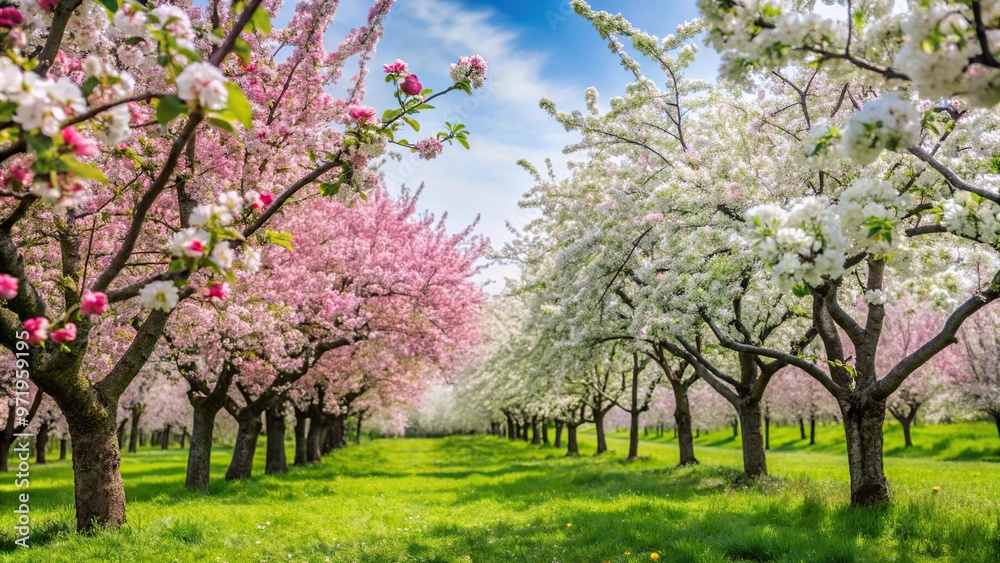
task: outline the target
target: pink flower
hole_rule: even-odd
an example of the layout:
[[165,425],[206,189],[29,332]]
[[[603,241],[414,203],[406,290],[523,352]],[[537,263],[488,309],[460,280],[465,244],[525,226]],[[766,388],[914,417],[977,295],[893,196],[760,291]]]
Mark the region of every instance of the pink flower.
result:
[[398,58],[394,63],[383,64],[383,69],[386,74],[394,75],[398,75],[402,76],[408,74],[408,64]]
[[459,61],[451,65],[450,74],[451,79],[457,83],[467,79],[473,89],[479,89],[484,85],[488,68],[486,61],[478,55],[460,57]]
[[74,323],[66,323],[65,327],[55,330],[51,335],[51,340],[56,343],[69,342],[75,340],[77,333],[77,329]]
[[58,0],[39,0],[38,3],[41,8],[46,11],[53,12]]
[[0,27],[9,29],[23,23],[23,16],[16,8],[10,7],[6,7],[4,8],[0,8]]
[[408,74],[399,88],[406,94],[410,96],[418,96],[423,89],[422,83],[421,85],[416,74]]
[[30,169],[21,165],[16,164],[11,166],[10,171],[11,177],[22,184],[27,184],[31,183],[33,179],[33,175],[30,170]]
[[654,213],[647,214],[644,218],[645,221],[654,224],[662,222],[664,219],[663,213],[654,212]]
[[18,278],[5,274],[0,274],[0,299],[4,299],[7,300],[12,299],[17,295],[19,284]]
[[107,298],[106,293],[86,291],[81,298],[81,314],[86,316],[93,315],[100,315],[105,312],[107,304]]
[[373,123],[376,121],[376,111],[373,107],[352,105],[347,108],[347,111],[352,120],[361,125]]
[[217,299],[222,300],[226,298],[229,293],[229,289],[228,284],[225,283],[221,284],[217,283],[210,286],[205,296],[208,299]]
[[269,207],[274,201],[274,195],[271,193],[261,193],[260,196],[260,201],[261,205],[265,208]]
[[428,138],[415,143],[414,147],[417,151],[419,159],[430,160],[435,158],[443,152],[443,144],[437,138]]
[[30,345],[38,345],[48,338],[49,321],[44,317],[38,317],[25,320],[22,327],[27,334],[25,341]]
[[73,126],[62,129],[62,137],[65,143],[73,149],[75,155],[87,157],[98,155],[98,148],[95,142],[79,133]]

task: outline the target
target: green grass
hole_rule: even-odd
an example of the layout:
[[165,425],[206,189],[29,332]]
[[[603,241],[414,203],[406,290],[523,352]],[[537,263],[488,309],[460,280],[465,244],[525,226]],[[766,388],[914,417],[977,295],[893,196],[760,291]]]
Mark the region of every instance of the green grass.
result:
[[[697,449],[702,466],[678,469],[675,445],[644,441],[639,462],[624,463],[625,435],[613,434],[608,456],[566,459],[561,451],[488,437],[380,440],[334,453],[319,466],[298,469],[278,478],[260,476],[242,484],[221,482],[228,456],[221,448],[213,459],[213,482],[208,496],[183,491],[185,452],[148,450],[126,456],[123,468],[130,520],[126,528],[82,536],[72,532],[70,465],[64,462],[32,469],[33,548],[29,551],[12,548],[11,479],[0,484],[2,549],[0,560],[21,562],[322,561],[367,562],[410,561],[528,561],[553,562],[649,561],[654,550],[665,561],[827,561],[925,561],[1000,562],[1000,464],[889,457],[885,463],[896,500],[885,510],[848,508],[847,474],[843,455],[777,451],[768,455],[772,476],[751,487],[735,485],[741,453],[727,444]],[[593,451],[592,434],[582,436],[583,452]]]
[[[1000,461],[1000,441],[995,424],[991,422],[965,422],[949,424],[917,425],[911,427],[912,448],[906,448],[901,427],[894,421],[886,423],[884,429],[886,457],[914,457],[953,461]],[[798,426],[771,426],[771,451],[802,451],[837,454],[846,454],[846,445],[843,427],[838,424],[831,423],[816,425],[816,444],[808,446],[808,439],[802,439]],[[738,437],[734,438],[731,426],[700,434],[695,440],[696,446],[704,446],[740,449],[741,445]],[[651,428],[649,436],[643,438],[653,442],[676,443],[672,433],[667,431],[663,438],[655,439]],[[627,430],[623,429],[616,434],[627,437]],[[806,432],[808,437],[809,428],[807,423]]]

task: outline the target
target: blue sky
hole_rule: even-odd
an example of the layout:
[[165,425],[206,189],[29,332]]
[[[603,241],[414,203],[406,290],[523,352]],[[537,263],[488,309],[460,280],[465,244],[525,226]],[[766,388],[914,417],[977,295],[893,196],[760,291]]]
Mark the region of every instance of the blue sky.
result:
[[[471,152],[454,145],[435,161],[419,161],[411,154],[387,167],[390,190],[396,191],[402,182],[413,188],[425,182],[421,206],[438,215],[447,212],[451,229],[463,228],[480,215],[479,232],[489,237],[496,248],[511,239],[506,224],[522,225],[529,215],[516,206],[520,196],[531,187],[531,178],[515,164],[521,157],[541,166],[545,158],[552,158],[560,169],[568,158],[561,149],[575,140],[537,106],[542,96],[554,100],[561,109],[583,108],[583,92],[595,85],[604,101],[623,92],[630,77],[586,20],[574,14],[567,0],[398,0],[386,26],[386,37],[379,46],[366,101],[380,110],[391,105],[390,88],[380,80],[380,64],[398,59],[406,60],[425,86],[438,89],[447,84],[448,65],[461,55],[480,54],[491,64],[488,85],[471,99],[459,92],[448,96],[421,120],[422,132],[405,136],[411,142],[430,135],[446,120],[465,123],[471,131]],[[694,0],[595,0],[590,3],[595,9],[621,13],[638,27],[662,37],[673,32],[678,24],[698,16]],[[333,29],[327,38],[329,48],[334,48],[347,29],[361,23],[371,3],[359,0],[343,0]],[[711,80],[716,71],[718,58],[705,51],[690,75]],[[501,281],[504,276],[516,276],[516,269],[509,266],[491,266],[481,279]],[[494,283],[489,289],[497,291],[503,283]]]

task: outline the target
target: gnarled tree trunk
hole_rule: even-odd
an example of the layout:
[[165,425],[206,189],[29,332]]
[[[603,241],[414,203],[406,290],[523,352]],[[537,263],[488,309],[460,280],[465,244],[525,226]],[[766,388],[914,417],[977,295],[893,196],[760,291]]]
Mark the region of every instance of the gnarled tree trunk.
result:
[[675,431],[678,442],[680,457],[679,466],[698,464],[694,452],[692,415],[686,386],[680,382],[670,381],[675,401],[674,417],[675,421]]
[[752,478],[767,475],[767,468],[765,452],[765,445],[761,427],[762,417],[760,403],[750,400],[744,400],[738,410],[739,425],[742,426],[742,444],[744,467],[744,473],[747,477]]
[[884,441],[882,429],[886,411],[885,401],[872,400],[863,396],[855,395],[846,400],[839,401],[846,436],[851,484],[851,505],[870,505],[884,503],[890,499],[890,491],[883,465],[883,451]]
[[41,423],[36,434],[36,464],[41,465],[46,464],[46,451],[49,440],[49,435],[50,423],[47,421]]
[[202,490],[207,489],[210,478],[211,454],[216,416],[223,406],[221,402],[188,395],[193,408],[193,419],[187,465],[185,488]]
[[97,526],[122,526],[125,522],[125,495],[120,471],[121,455],[117,442],[116,404],[99,407],[93,405],[85,412],[66,413],[69,429],[74,446],[73,466],[77,530],[88,531]]

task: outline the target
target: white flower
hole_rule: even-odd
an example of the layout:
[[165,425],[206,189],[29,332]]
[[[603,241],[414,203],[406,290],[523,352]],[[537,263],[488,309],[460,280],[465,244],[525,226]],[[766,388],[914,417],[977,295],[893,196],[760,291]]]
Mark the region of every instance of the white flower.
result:
[[198,205],[193,209],[188,222],[193,226],[200,227],[208,224],[214,221],[217,225],[224,226],[228,225],[233,221],[233,216],[230,207],[223,205]]
[[226,207],[233,215],[237,215],[241,213],[243,208],[243,199],[237,190],[229,190],[222,193],[218,196],[218,201],[220,205]]
[[202,257],[210,241],[210,235],[203,230],[192,227],[180,230],[173,235],[170,247],[171,254],[176,257]]
[[849,158],[861,164],[868,164],[874,161],[883,150],[900,151],[920,143],[922,115],[913,104],[896,94],[889,94],[879,99],[874,100],[865,105],[863,109],[852,116],[843,137],[843,149]]
[[877,289],[867,291],[864,296],[864,301],[869,304],[874,305],[883,305],[886,300],[884,292],[881,290]]
[[210,260],[222,270],[227,270],[231,268],[234,260],[234,252],[230,245],[226,242],[219,242],[213,249],[210,255]]
[[226,78],[219,69],[210,63],[196,62],[186,67],[177,78],[176,83],[178,96],[183,100],[190,102],[195,102],[204,107],[211,110],[220,110],[226,107],[228,100],[228,92],[226,88]]
[[252,273],[258,272],[262,262],[260,251],[248,246],[245,250],[246,255],[244,260],[244,264],[247,270]]
[[149,283],[140,290],[139,296],[144,306],[153,309],[159,309],[165,312],[170,312],[177,304],[179,300],[179,293],[177,288],[172,282],[166,281],[155,281]]

